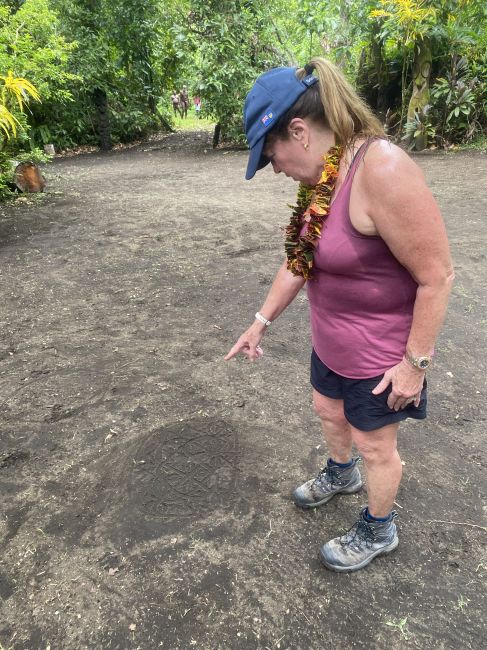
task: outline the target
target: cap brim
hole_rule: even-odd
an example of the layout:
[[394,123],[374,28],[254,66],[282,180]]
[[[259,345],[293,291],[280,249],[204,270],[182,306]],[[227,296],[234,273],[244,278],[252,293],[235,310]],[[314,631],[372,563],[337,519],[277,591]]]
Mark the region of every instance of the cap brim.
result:
[[246,174],[244,179],[249,180],[253,178],[256,172],[264,167],[269,163],[269,159],[262,153],[264,147],[265,137],[261,137],[257,142],[250,150]]

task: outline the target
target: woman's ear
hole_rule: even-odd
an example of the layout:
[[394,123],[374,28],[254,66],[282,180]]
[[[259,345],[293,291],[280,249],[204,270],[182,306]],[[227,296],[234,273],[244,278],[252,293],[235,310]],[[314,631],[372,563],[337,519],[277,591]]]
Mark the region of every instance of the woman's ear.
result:
[[288,129],[289,137],[298,142],[307,142],[308,138],[308,133],[309,129],[307,123],[301,118],[293,118],[289,124]]

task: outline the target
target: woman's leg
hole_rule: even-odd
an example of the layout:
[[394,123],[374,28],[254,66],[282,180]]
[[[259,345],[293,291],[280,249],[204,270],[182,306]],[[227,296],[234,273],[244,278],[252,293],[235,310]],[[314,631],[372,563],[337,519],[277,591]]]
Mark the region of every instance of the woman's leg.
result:
[[365,432],[351,427],[351,437],[365,464],[367,475],[368,506],[370,514],[375,517],[387,517],[392,510],[402,475],[402,464],[397,449],[397,432],[400,424],[396,423],[371,431]]
[[398,424],[396,423],[371,431],[365,432],[352,427],[352,439],[364,461],[367,473],[368,510],[362,509],[355,525],[344,535],[331,540],[321,547],[320,556],[323,563],[327,568],[341,572],[356,571],[368,565],[375,557],[392,552],[398,545],[398,537],[394,519],[396,515],[392,510],[402,473],[402,465],[396,446]]
[[[323,431],[329,456],[335,463],[327,462],[318,475],[299,486],[293,491],[293,501],[301,508],[314,508],[325,504],[338,493],[349,494],[359,491],[362,485],[361,475],[357,467],[357,459],[352,459],[352,445],[351,428],[343,413],[343,400],[326,397],[314,390],[313,395],[313,402],[315,411],[321,419]],[[337,462],[346,466],[337,465]]]
[[339,463],[348,463],[352,457],[352,435],[351,426],[345,418],[343,410],[343,400],[339,399],[334,399],[324,396],[313,388],[313,404],[315,412],[320,418],[323,432],[328,449],[329,456],[335,461]]

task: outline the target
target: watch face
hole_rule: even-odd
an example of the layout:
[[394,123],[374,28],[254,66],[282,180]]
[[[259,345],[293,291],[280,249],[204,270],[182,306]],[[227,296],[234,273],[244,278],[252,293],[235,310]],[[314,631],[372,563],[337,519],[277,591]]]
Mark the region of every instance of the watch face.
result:
[[421,369],[424,369],[428,368],[429,364],[429,360],[425,358],[419,360],[419,364],[418,364]]

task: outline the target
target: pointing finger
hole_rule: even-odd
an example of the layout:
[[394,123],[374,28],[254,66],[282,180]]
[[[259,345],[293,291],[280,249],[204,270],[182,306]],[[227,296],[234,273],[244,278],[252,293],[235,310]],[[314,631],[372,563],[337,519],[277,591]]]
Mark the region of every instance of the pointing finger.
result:
[[240,350],[242,346],[238,343],[236,344],[235,344],[224,358],[224,360],[228,361],[230,359],[236,356]]

